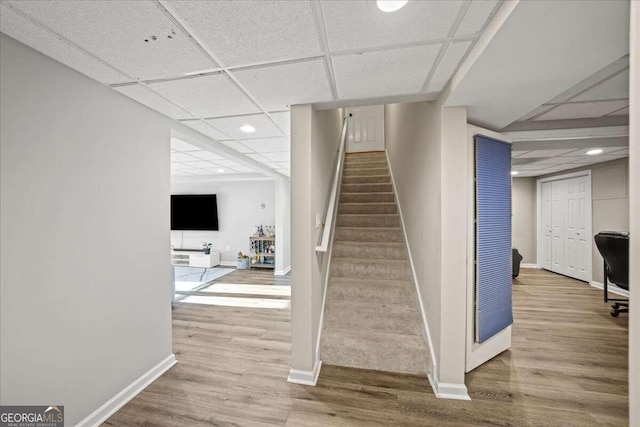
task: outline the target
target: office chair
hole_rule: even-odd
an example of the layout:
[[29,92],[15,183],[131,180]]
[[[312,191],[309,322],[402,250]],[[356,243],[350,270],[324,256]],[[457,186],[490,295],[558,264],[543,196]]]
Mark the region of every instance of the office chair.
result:
[[629,233],[623,232],[618,232],[604,231],[595,235],[594,239],[597,247],[604,260],[604,302],[617,301],[612,307],[611,316],[616,317],[623,312],[628,312],[628,300],[608,298],[608,283],[609,281],[622,289],[629,290]]

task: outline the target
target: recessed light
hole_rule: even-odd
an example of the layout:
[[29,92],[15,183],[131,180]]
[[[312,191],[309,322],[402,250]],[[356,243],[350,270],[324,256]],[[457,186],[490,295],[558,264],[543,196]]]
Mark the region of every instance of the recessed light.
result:
[[601,149],[592,149],[588,151],[585,153],[588,155],[597,155],[602,153],[604,151]]
[[392,12],[396,11],[400,9],[407,4],[408,0],[377,0],[377,5],[380,10],[384,12]]
[[516,175],[520,172],[517,171],[511,171],[511,175]]
[[217,173],[222,174],[226,171],[223,169],[219,169],[218,168]]
[[256,129],[254,126],[247,124],[246,124],[239,127],[239,130],[246,133],[252,133],[256,131]]

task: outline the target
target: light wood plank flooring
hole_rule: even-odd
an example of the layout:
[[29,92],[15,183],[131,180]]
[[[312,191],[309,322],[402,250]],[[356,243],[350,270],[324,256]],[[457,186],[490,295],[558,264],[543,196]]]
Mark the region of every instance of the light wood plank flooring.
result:
[[[613,319],[600,291],[574,280],[542,271],[524,269],[514,283],[514,305],[513,348],[468,374],[466,382],[473,401],[454,401],[435,398],[426,379],[412,376],[324,366],[317,387],[308,387],[286,383],[290,357],[290,313],[288,309],[259,309],[181,303],[174,310],[174,349],[179,363],[110,418],[104,425],[122,426],[416,426],[628,426],[627,345],[627,314]],[[274,279],[270,271],[237,272],[221,277],[216,283],[285,284],[288,279]]]

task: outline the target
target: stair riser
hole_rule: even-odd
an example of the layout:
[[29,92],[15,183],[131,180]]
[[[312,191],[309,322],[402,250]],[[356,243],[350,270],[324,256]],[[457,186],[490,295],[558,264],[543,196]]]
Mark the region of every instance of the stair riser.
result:
[[386,263],[382,261],[379,263],[359,263],[352,259],[337,258],[332,261],[331,270],[332,277],[345,277],[360,278],[383,279],[410,280],[410,271],[407,263]]
[[421,331],[420,319],[415,304],[408,306],[401,304],[374,304],[358,302],[329,300],[326,307],[325,328],[333,330],[350,330],[373,331],[383,333],[391,333],[411,335],[420,335]]
[[415,303],[412,286],[410,282],[389,282],[377,283],[336,278],[332,278],[329,288],[327,300],[333,300],[356,301],[365,302],[395,304],[403,304],[409,306]]
[[344,193],[340,195],[340,203],[374,203],[395,202],[394,193]]
[[391,179],[389,175],[384,175],[380,176],[343,176],[342,185],[351,184],[366,183],[370,184],[377,183],[391,183]]
[[388,175],[389,173],[387,168],[364,168],[362,169],[345,169],[343,172],[343,176],[360,176],[381,175]]
[[394,214],[398,213],[397,206],[395,203],[378,204],[372,203],[360,204],[362,203],[340,203],[338,209],[338,214]]
[[361,230],[350,228],[336,227],[335,234],[335,241],[374,242],[403,242],[403,233],[399,230],[388,230],[382,229],[373,231],[369,230]]
[[337,220],[337,226],[356,227],[399,227],[400,225],[399,215],[338,215]]
[[372,153],[367,153],[349,154],[348,152],[345,158],[345,162],[360,162],[381,161],[386,160],[386,154],[383,152],[374,152]]
[[378,168],[387,168],[388,166],[386,160],[379,160],[381,161],[358,162],[345,162],[345,170],[357,169]]
[[393,192],[393,186],[389,183],[373,183],[371,184],[342,184],[341,188],[340,190],[342,194],[349,193],[360,193],[383,192]]
[[342,258],[353,258],[370,259],[374,258],[385,259],[392,259],[396,260],[407,259],[407,252],[402,243],[397,246],[385,246],[373,244],[370,242],[358,243],[354,244],[353,242],[340,242],[338,241],[334,243],[332,255],[335,259]]

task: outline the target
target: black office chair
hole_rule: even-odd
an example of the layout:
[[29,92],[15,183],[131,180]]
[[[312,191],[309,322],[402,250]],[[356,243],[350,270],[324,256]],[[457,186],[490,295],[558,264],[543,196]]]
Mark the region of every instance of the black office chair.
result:
[[612,299],[608,298],[608,281],[625,290],[629,290],[629,233],[623,232],[618,232],[604,231],[597,234],[594,238],[597,247],[604,260],[604,301],[618,301],[612,306],[611,315],[616,318],[621,312],[628,312],[628,300],[622,299]]

